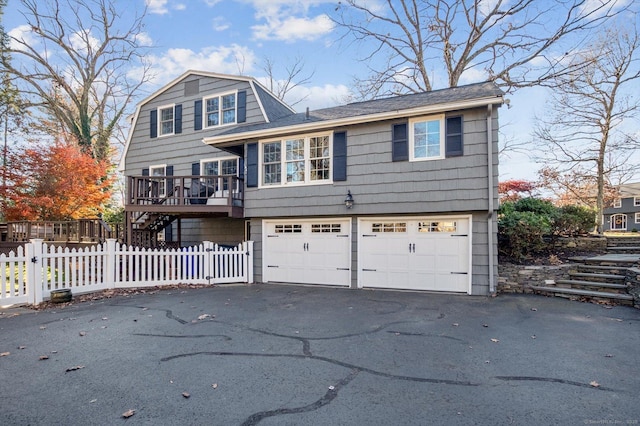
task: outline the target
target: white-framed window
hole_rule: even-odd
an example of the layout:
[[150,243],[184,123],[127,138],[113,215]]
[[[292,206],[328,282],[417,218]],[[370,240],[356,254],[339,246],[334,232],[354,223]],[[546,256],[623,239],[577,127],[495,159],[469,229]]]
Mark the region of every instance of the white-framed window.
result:
[[429,116],[414,118],[409,120],[409,147],[410,161],[418,161],[440,159],[445,158],[445,144],[444,115]]
[[636,224],[640,224],[640,212],[636,212],[638,213],[635,213],[635,222]]
[[615,214],[611,216],[610,229],[613,230],[626,230],[627,228],[627,216],[624,214]]
[[204,127],[214,127],[224,125],[235,124],[237,120],[237,92],[227,93],[205,98],[203,103],[204,113],[203,115],[205,120]]
[[158,108],[158,135],[160,136],[173,135],[175,130],[174,127],[175,105],[166,105]]
[[622,206],[622,201],[619,197],[618,199],[614,200],[613,207],[616,208],[621,208]]
[[[152,195],[160,198],[166,196],[166,163],[161,165],[153,165],[149,167],[150,182]],[[154,179],[154,177],[161,177],[163,178]]]
[[228,189],[228,179],[220,177],[218,176],[226,176],[230,175],[234,176],[238,176],[238,157],[222,157],[220,158],[214,158],[201,160],[200,165],[201,174],[205,176],[216,176],[216,178],[203,178],[204,182],[203,183],[217,191]]
[[331,147],[332,137],[330,133],[320,134],[302,135],[284,139],[260,142],[260,164],[261,176],[260,181],[262,186],[274,186],[296,184],[308,184],[331,183],[332,157]]
[[640,197],[634,197],[634,206],[640,206]]

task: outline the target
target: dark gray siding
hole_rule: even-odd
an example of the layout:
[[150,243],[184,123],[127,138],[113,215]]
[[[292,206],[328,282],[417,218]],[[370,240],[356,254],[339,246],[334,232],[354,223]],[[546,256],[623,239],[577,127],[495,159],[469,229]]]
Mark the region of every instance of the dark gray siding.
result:
[[640,223],[636,223],[635,220],[636,213],[640,213],[640,206],[635,206],[634,199],[636,197],[626,197],[621,199],[621,208],[608,207],[603,210],[603,230],[606,231],[611,230],[611,216],[617,214],[622,214],[626,215],[627,223],[626,231],[640,231]]
[[[228,129],[229,125],[216,128],[206,128],[194,132],[194,101],[213,95],[236,90],[245,90],[247,94],[247,123],[256,123],[265,121],[249,82],[226,80],[208,77],[192,75],[177,83],[142,106],[140,112],[134,125],[132,137],[124,164],[125,168],[125,175],[139,175],[142,169],[150,165],[165,164],[174,166],[174,175],[191,175],[191,164],[202,159],[231,155],[210,146],[203,144],[202,139]],[[169,104],[182,104],[183,111],[182,133],[164,137],[149,138],[150,111]],[[185,95],[185,84],[197,79],[199,92],[193,94]]]
[[[472,214],[472,295],[486,295],[489,291],[489,237],[492,241],[493,253],[493,275],[497,281],[497,224],[493,223],[493,233],[488,233],[487,121],[485,108],[464,112],[464,156],[439,160],[415,162],[391,162],[391,127],[394,122],[388,122],[354,126],[335,130],[347,132],[347,181],[326,185],[270,188],[247,188],[245,216],[252,218],[250,238],[254,241],[255,281],[262,282],[262,219],[323,216],[342,217],[349,215],[352,219],[352,289],[357,287],[358,250],[357,243],[357,218],[370,215],[426,215]],[[494,208],[497,208],[498,158],[498,112],[494,110],[492,125],[493,135],[493,188]],[[347,210],[343,204],[348,189],[356,200],[353,209]]]
[[[482,109],[464,112],[464,155],[440,160],[413,162],[391,162],[391,127],[394,122],[386,122],[335,129],[347,132],[347,181],[329,184],[281,187],[251,188],[246,189],[245,217],[278,217],[320,215],[345,215],[344,199],[349,189],[355,200],[351,214],[409,214],[465,212],[488,209],[488,197],[486,123],[486,111]],[[494,184],[497,185],[498,173],[497,143],[495,144],[493,157],[494,167]],[[494,139],[497,142],[497,116],[493,121]],[[497,192],[493,198],[497,207]]]

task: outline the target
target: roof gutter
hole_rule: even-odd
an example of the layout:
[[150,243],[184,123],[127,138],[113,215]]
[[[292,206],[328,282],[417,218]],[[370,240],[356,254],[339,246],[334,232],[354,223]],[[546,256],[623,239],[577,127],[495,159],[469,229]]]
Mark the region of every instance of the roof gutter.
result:
[[300,124],[229,134],[213,136],[203,139],[203,143],[210,145],[223,145],[233,143],[237,144],[240,141],[265,138],[279,136],[285,133],[299,133],[322,130],[343,126],[402,118],[410,116],[416,116],[426,114],[439,113],[446,111],[474,108],[503,103],[503,96],[496,96],[494,97],[486,97],[463,101],[425,106],[417,108],[397,110],[381,113],[372,114],[336,119],[320,121],[307,121]]

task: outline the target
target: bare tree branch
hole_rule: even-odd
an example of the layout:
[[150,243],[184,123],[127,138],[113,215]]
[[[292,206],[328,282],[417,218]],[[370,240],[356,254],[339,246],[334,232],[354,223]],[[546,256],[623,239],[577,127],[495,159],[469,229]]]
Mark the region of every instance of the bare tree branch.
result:
[[439,75],[446,72],[448,87],[458,86],[464,72],[473,70],[485,75],[485,79],[495,81],[508,90],[541,84],[580,66],[575,61],[568,66],[565,55],[578,49],[592,30],[629,7],[616,0],[603,0],[596,2],[581,0],[538,1],[534,0],[387,0],[381,4],[360,0],[345,0],[340,3],[332,20],[345,31],[340,39],[375,45],[361,59],[369,68],[369,76],[356,79],[355,84],[362,96],[367,98],[404,93],[430,91],[436,82],[431,74]]
[[[131,101],[141,86],[150,79],[150,67],[145,58],[145,48],[140,41],[143,30],[143,20],[146,10],[138,14],[116,9],[116,0],[20,0],[23,8],[23,15],[30,30],[28,36],[14,36],[10,38],[10,48],[11,60],[3,60],[3,65],[16,80],[20,89],[34,107],[41,107],[62,125],[63,130],[75,136],[80,144],[97,159],[107,158],[111,152],[111,138],[120,132],[114,131],[119,125]],[[139,66],[137,73],[132,73],[134,66]]]
[[578,70],[555,77],[547,118],[540,119],[535,130],[536,142],[542,145],[540,160],[548,165],[553,165],[559,174],[578,170],[590,179],[596,191],[596,206],[598,218],[598,231],[602,232],[602,213],[605,201],[605,186],[613,181],[620,180],[639,169],[629,160],[631,153],[640,147],[640,142],[632,135],[624,133],[623,121],[637,117],[640,106],[640,100],[627,86],[640,78],[640,35],[635,27],[628,30],[612,27],[603,32],[590,50],[581,52],[574,60],[583,65]]

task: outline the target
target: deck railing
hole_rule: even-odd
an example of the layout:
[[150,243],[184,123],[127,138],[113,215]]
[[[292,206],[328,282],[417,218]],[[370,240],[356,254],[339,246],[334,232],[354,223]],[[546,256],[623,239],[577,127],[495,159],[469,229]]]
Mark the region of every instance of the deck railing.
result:
[[109,225],[103,220],[98,218],[96,219],[81,219],[73,221],[16,221],[7,223],[7,234],[6,241],[13,242],[24,242],[34,239],[41,239],[45,241],[56,242],[94,243],[103,242],[108,238],[120,238],[122,233],[122,225]]
[[173,206],[196,205],[217,205],[242,207],[244,199],[244,184],[243,179],[233,175],[192,175],[188,176],[128,176],[126,205],[158,205]]

